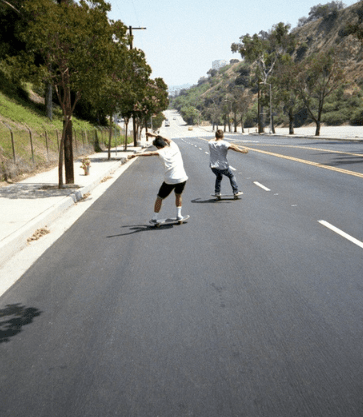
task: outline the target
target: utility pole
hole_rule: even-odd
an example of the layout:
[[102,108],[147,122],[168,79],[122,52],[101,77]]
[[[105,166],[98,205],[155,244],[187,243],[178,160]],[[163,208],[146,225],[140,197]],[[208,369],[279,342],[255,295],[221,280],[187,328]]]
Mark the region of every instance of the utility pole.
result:
[[[142,27],[133,28],[132,26],[129,26],[130,44],[130,50],[134,49],[133,48],[133,39],[132,30],[146,30],[146,28]],[[133,130],[134,146],[137,147],[137,143],[136,126],[135,114],[133,111],[133,117],[132,115],[133,123]]]

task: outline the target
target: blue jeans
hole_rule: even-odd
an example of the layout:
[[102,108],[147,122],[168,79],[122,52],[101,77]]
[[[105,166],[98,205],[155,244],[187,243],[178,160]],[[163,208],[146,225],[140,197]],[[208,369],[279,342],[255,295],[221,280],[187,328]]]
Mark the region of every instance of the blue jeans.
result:
[[216,176],[215,188],[215,192],[216,194],[220,194],[221,188],[221,184],[223,177],[223,175],[229,178],[231,186],[233,190],[233,194],[236,194],[238,191],[238,187],[235,176],[229,166],[227,169],[220,170],[215,168],[211,168],[213,172]]

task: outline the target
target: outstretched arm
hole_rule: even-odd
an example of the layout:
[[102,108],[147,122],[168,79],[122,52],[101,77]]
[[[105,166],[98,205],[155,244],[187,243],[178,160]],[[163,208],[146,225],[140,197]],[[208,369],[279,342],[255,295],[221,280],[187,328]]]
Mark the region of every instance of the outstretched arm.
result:
[[234,144],[230,144],[229,150],[230,148],[231,150],[245,154],[249,153],[247,148],[242,149],[238,147],[238,146]]
[[146,136],[153,137],[157,137],[157,136],[161,137],[168,145],[170,145],[172,141],[170,139],[160,136],[162,135],[157,135],[153,133],[149,132],[148,133],[147,131]]
[[158,152],[156,151],[150,151],[152,152],[140,153],[136,154],[128,155],[127,159],[132,159],[136,157],[143,156],[159,156]]

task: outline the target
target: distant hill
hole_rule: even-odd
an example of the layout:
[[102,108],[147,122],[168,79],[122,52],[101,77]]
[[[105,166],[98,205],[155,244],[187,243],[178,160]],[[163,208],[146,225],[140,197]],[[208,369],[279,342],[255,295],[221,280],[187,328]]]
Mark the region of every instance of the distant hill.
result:
[[[363,6],[360,2],[334,13],[329,13],[324,17],[295,28],[291,32],[296,36],[297,46],[293,56],[297,61],[319,51],[326,51],[331,48],[339,48],[347,71],[347,85],[327,99],[324,109],[323,123],[332,125],[345,124],[363,124],[363,51],[362,42],[351,36],[345,36],[347,25],[357,19],[357,11]],[[211,76],[207,78],[201,77],[197,85],[190,87],[187,91],[183,91],[181,96],[172,99],[170,106],[180,111],[185,119],[190,123],[196,123],[201,112],[205,120],[212,120],[216,107],[221,108],[226,105],[226,96],[232,92],[241,91],[245,88],[255,94],[245,118],[245,127],[256,125],[256,89],[249,84],[249,75],[251,71],[251,66],[242,61],[222,68]],[[280,111],[275,117],[275,122],[282,125],[286,123],[286,116]],[[300,118],[305,125],[312,122],[308,117]],[[225,123],[221,114],[220,124]],[[193,108],[199,110],[193,112]],[[236,54],[237,59],[241,57]]]
[[181,90],[186,89],[188,89],[193,85],[189,84],[182,84],[184,85],[172,86],[168,86],[168,93],[172,95],[178,94]]
[[361,7],[361,3],[357,3],[340,11],[336,14],[332,14],[313,22],[307,24],[299,28],[296,28],[292,31],[296,36],[300,45],[301,45],[297,52],[300,59],[310,55],[319,51],[325,51],[333,47],[337,47],[342,48],[345,61],[348,72],[348,80],[360,84],[363,80],[363,51],[362,42],[356,39],[352,36],[344,36],[348,24],[357,19],[356,11]]

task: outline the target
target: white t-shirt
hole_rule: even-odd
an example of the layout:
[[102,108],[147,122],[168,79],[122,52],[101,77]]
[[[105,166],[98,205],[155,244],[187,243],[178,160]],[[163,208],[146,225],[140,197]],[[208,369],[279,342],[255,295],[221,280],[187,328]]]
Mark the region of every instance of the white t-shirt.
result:
[[165,183],[170,184],[175,184],[187,181],[188,178],[185,171],[181,154],[179,148],[173,140],[170,145],[158,150],[157,151],[164,164],[165,171],[164,172],[164,179]]
[[229,142],[222,140],[212,140],[208,142],[209,146],[210,154],[210,167],[215,168],[221,170],[228,169],[229,165],[227,158],[227,153],[230,146]]

